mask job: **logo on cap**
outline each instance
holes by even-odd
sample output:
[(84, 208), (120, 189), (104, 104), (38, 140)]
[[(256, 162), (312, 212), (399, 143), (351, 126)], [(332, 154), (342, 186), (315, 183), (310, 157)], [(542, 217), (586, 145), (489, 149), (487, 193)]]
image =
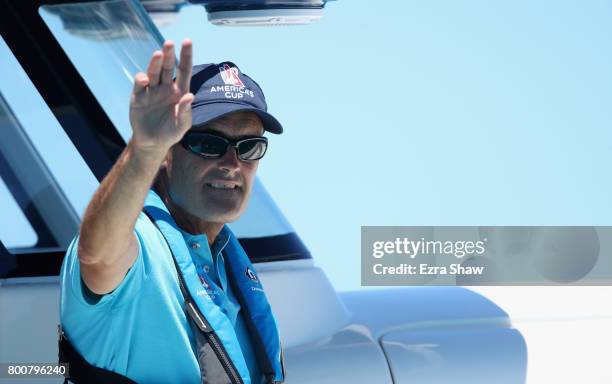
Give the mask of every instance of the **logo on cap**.
[(230, 67), (228, 64), (224, 64), (223, 67), (219, 67), (220, 73), (223, 80), (225, 84), (232, 85), (238, 87), (244, 87), (243, 83), (238, 76), (239, 74), (238, 68), (234, 67)]

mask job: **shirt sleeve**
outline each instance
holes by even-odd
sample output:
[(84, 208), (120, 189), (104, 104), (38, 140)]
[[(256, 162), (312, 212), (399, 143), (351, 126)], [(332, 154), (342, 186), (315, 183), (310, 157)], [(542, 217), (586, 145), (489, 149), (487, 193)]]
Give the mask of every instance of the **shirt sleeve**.
[(141, 213), (137, 220), (134, 231), (138, 241), (138, 254), (134, 263), (128, 271), (119, 285), (112, 291), (103, 295), (98, 295), (89, 290), (82, 279), (80, 271), (80, 266), (78, 258), (78, 246), (79, 235), (75, 237), (69, 246), (65, 256), (60, 274), (60, 278), (62, 294), (61, 306), (64, 306), (73, 303), (90, 307), (103, 308), (112, 304), (114, 306), (123, 305), (129, 302), (138, 292), (146, 277), (144, 263), (147, 253), (146, 241), (147, 229), (144, 214)]

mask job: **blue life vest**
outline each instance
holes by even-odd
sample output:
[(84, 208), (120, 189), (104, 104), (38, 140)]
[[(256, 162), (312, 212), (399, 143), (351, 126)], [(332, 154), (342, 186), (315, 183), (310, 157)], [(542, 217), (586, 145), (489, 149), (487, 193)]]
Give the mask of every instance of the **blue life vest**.
[[(179, 282), (183, 284), (182, 290), (186, 291), (186, 310), (201, 331), (196, 335), (203, 343), (198, 357), (203, 376), (207, 377), (211, 383), (223, 382), (232, 383), (250, 383), (250, 375), (232, 324), (227, 317), (208, 295), (199, 278), (183, 236), (173, 218), (159, 196), (151, 190), (145, 201), (144, 211), (155, 224), (167, 242), (176, 262), (176, 266), (180, 271)], [(253, 266), (235, 236), (231, 234), (224, 251), (227, 256), (227, 276), (240, 303), (260, 367), (266, 383), (283, 383), (285, 374), (281, 345), (277, 325), (260, 281)]]

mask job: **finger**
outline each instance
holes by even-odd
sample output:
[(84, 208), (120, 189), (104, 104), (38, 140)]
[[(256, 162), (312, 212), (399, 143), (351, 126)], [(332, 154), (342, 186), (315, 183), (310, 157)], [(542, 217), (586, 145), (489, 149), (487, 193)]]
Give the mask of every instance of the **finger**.
[(177, 85), (182, 94), (189, 92), (192, 70), (192, 43), (190, 39), (185, 39), (182, 44), (176, 80)]
[(144, 73), (142, 72), (138, 72), (134, 77), (134, 84), (133, 93), (135, 94), (139, 94), (143, 92), (149, 84), (149, 80), (148, 76)]
[(175, 61), (174, 44), (172, 41), (165, 41), (163, 48), (163, 61), (161, 75), (161, 84), (172, 84)]
[(177, 108), (177, 126), (181, 132), (185, 132), (191, 128), (192, 122), (192, 113), (191, 104), (193, 100), (194, 96), (192, 93), (187, 93), (183, 95), (179, 101)]
[(163, 53), (158, 50), (153, 53), (150, 61), (148, 66), (147, 73), (149, 80), (149, 85), (154, 86), (159, 85), (162, 62)]

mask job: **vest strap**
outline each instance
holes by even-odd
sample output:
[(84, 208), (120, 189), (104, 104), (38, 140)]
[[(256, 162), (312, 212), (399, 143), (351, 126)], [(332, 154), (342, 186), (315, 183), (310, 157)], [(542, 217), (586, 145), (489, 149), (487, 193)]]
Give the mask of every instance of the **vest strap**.
[(126, 377), (115, 372), (94, 366), (88, 363), (78, 352), (72, 345), (66, 337), (60, 325), (58, 325), (58, 336), (59, 364), (68, 364), (68, 377), (64, 380), (64, 384), (71, 382), (76, 384), (80, 383), (101, 384), (109, 383), (122, 384), (136, 384), (136, 382)]

